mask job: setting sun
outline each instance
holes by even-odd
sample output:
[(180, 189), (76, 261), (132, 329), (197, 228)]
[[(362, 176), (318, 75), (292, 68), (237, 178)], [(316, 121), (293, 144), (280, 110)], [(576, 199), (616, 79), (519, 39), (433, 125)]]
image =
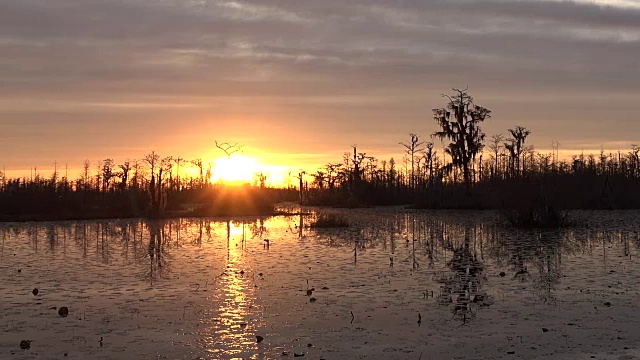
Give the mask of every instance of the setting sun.
[(254, 178), (256, 173), (260, 172), (257, 159), (237, 154), (227, 157), (220, 158), (214, 161), (214, 166), (212, 170), (212, 182), (241, 183), (251, 182)]

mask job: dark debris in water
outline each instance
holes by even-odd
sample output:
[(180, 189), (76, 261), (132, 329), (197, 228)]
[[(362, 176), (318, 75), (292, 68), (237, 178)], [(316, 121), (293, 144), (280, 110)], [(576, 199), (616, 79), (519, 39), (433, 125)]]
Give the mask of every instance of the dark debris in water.
[(264, 339), (264, 337), (259, 335), (256, 335), (256, 339), (257, 343), (261, 343)]
[(31, 341), (32, 340), (22, 340), (20, 343), (20, 348), (24, 350), (26, 350), (30, 349)]
[(67, 307), (63, 306), (58, 311), (58, 315), (62, 317), (67, 317), (69, 314), (69, 309)]

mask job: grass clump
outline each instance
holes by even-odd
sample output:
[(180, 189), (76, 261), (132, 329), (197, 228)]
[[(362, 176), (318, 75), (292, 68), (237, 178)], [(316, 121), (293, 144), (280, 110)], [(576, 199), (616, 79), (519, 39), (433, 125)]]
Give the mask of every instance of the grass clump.
[(510, 209), (501, 211), (501, 219), (508, 225), (520, 228), (559, 228), (573, 225), (573, 220), (572, 222), (567, 212), (555, 208), (550, 206), (540, 206), (538, 207), (531, 207), (515, 209)]
[(314, 221), (310, 223), (310, 228), (341, 228), (349, 226), (349, 222), (345, 219), (341, 217), (336, 214), (328, 213), (319, 213)]

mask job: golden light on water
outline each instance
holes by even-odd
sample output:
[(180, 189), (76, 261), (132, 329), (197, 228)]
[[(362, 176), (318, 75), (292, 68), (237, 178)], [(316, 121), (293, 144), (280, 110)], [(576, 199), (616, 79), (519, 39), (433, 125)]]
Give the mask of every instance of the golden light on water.
[(216, 312), (219, 317), (210, 330), (213, 336), (205, 338), (210, 353), (219, 356), (230, 357), (234, 359), (254, 358), (248, 356), (255, 343), (252, 333), (257, 328), (263, 326), (259, 316), (254, 316), (260, 309), (255, 303), (255, 289), (249, 271), (249, 265), (245, 263), (244, 250), (245, 242), (249, 233), (247, 224), (240, 222), (231, 221), (217, 229), (218, 234), (228, 238), (227, 251), (226, 271), (220, 278), (218, 285), (219, 295), (215, 300), (219, 302), (219, 307)]

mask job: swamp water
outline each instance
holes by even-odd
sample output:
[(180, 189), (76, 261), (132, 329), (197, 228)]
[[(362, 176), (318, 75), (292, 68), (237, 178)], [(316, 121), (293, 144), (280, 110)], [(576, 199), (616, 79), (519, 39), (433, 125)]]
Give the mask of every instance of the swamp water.
[[(336, 229), (312, 229), (307, 226), (314, 216), (283, 216), (261, 219), (181, 219), (161, 221), (123, 220), (0, 224), (0, 359), (268, 359), (301, 357), (308, 359), (629, 359), (640, 358), (640, 261), (640, 217), (638, 212), (576, 212), (581, 226), (553, 231), (519, 230), (497, 226), (492, 212), (409, 212), (395, 208), (333, 211), (349, 220), (351, 227)], [(69, 316), (61, 317), (57, 310), (68, 306)], [(29, 349), (20, 349), (21, 340), (30, 340)]]

